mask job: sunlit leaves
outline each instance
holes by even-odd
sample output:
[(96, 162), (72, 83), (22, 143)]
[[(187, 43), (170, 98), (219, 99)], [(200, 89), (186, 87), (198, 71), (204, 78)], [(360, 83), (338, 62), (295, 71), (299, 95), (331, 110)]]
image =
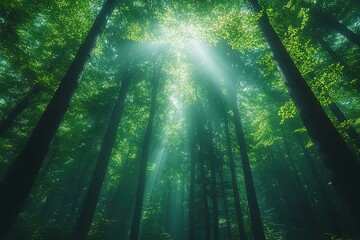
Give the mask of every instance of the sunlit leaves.
[(127, 38), (130, 40), (137, 42), (142, 42), (146, 41), (150, 39), (150, 36), (148, 30), (147, 31), (148, 27), (149, 26), (144, 23), (134, 22), (129, 25), (127, 29)]
[(304, 29), (309, 20), (309, 9), (305, 8), (301, 8), (299, 12), (299, 17), (303, 20), (301, 21), (301, 25), (300, 29)]
[(286, 119), (293, 118), (296, 114), (297, 113), (296, 108), (293, 102), (291, 101), (287, 101), (280, 109), (278, 113), (278, 114), (281, 118), (281, 119), (280, 123), (284, 123)]
[(283, 41), (286, 47), (292, 58), (295, 62), (302, 74), (305, 75), (313, 71), (316, 65), (319, 64), (318, 60), (314, 55), (316, 48), (311, 44), (310, 40), (303, 39), (300, 33), (300, 29), (289, 26), (286, 33), (285, 32), (285, 37)]
[(227, 14), (219, 16), (217, 26), (219, 33), (224, 39), (228, 41), (233, 48), (243, 52), (247, 49), (255, 50), (259, 48), (266, 48), (259, 33), (256, 22), (258, 18), (258, 16), (254, 14), (248, 9), (244, 9), (232, 8)]

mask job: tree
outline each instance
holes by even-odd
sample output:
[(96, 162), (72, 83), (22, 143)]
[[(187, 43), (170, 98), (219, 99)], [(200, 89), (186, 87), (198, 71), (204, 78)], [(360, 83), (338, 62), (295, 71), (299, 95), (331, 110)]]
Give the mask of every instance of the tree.
[(225, 128), (227, 153), (229, 160), (229, 166), (231, 175), (231, 179), (232, 189), (234, 197), (234, 203), (235, 207), (238, 230), (240, 235), (240, 239), (245, 240), (247, 239), (245, 232), (244, 224), (243, 215), (241, 208), (241, 204), (239, 190), (237, 182), (235, 165), (231, 144), (230, 133), (228, 120), (228, 116), (226, 116), (226, 112), (224, 110), (224, 122)]
[(324, 27), (327, 28), (336, 30), (339, 33), (345, 37), (350, 41), (360, 47), (360, 36), (352, 31), (347, 27), (343, 24), (334, 19), (330, 14), (314, 9), (312, 12), (312, 15), (319, 25)]
[(288, 89), (290, 95), (307, 130), (314, 143), (318, 146), (319, 151), (323, 157), (324, 162), (330, 171), (332, 176), (332, 183), (347, 204), (359, 229), (360, 226), (360, 207), (358, 203), (360, 200), (360, 192), (359, 165), (357, 161), (338, 132), (329, 119), (299, 71), (273, 28), (265, 11), (263, 11), (258, 1), (254, 0), (248, 0), (255, 12), (261, 14), (258, 24), (264, 38)]
[(250, 163), (247, 151), (247, 146), (244, 133), (239, 111), (237, 107), (236, 100), (234, 93), (230, 93), (232, 99), (230, 100), (231, 108), (233, 115), (233, 123), (235, 127), (236, 136), (238, 145), (240, 149), (241, 160), (244, 174), (245, 184), (250, 215), (251, 221), (252, 235), (255, 240), (260, 240), (265, 239), (265, 235), (262, 221), (259, 207), (258, 203), (255, 189), (253, 179)]
[(69, 105), (71, 99), (80, 79), (86, 64), (90, 57), (90, 54), (95, 45), (98, 38), (104, 29), (107, 21), (109, 17), (115, 8), (117, 0), (107, 0), (104, 4), (88, 34), (83, 42), (57, 90), (42, 116), (35, 127), (25, 147), (11, 165), (6, 175), (2, 181), (0, 187), (0, 195), (8, 197), (6, 198), (1, 198), (0, 205), (0, 212), (2, 212), (0, 219), (0, 223), (2, 226), (0, 233), (0, 238), (4, 238), (14, 223), (34, 183), (35, 179), (54, 136)]
[(153, 132), (154, 119), (156, 111), (157, 105), (157, 100), (156, 100), (161, 77), (161, 72), (162, 62), (158, 62), (154, 67), (154, 72), (152, 82), (153, 87), (151, 94), (151, 101), (150, 112), (142, 144), (141, 153), (140, 167), (139, 178), (137, 190), (135, 206), (131, 229), (130, 233), (129, 240), (138, 240), (139, 236), (140, 227), (142, 210), (144, 198), (145, 187), (146, 175), (146, 171), (148, 160), (150, 148), (151, 139)]
[(4, 121), (1, 123), (0, 128), (0, 137), (4, 135), (6, 131), (10, 128), (18, 116), (19, 115), (29, 106), (31, 102), (41, 91), (41, 87), (39, 85), (35, 85), (27, 94), (27, 96), (18, 103), (16, 105), (10, 112)]
[(90, 183), (84, 202), (79, 219), (78, 219), (73, 235), (73, 239), (86, 239), (93, 218), (100, 193), (106, 173), (108, 164), (110, 160), (111, 153), (115, 142), (117, 129), (120, 123), (125, 106), (125, 98), (131, 82), (131, 73), (127, 72), (129, 70), (125, 68), (125, 73), (123, 77), (119, 94), (114, 106), (113, 111), (110, 118), (108, 127), (106, 131), (102, 145), (93, 176)]

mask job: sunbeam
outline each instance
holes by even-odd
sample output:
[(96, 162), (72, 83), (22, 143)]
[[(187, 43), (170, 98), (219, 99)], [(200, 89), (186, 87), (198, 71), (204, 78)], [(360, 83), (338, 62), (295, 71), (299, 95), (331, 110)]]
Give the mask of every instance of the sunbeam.
[(46, 1), (4, 0), (0, 5), (0, 239), (15, 240), (29, 239), (69, 240), (223, 240), (296, 240), (300, 239), (321, 240), (359, 239), (360, 233), (360, 67), (359, 0), (298, 1), (252, 0), (233, 1), (147, 0), (121, 1), (116, 0)]

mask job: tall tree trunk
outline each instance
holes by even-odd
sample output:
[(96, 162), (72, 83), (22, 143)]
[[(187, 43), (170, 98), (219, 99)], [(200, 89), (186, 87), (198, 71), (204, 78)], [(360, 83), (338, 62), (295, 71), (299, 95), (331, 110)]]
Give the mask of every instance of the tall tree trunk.
[(213, 236), (214, 240), (219, 240), (220, 237), (219, 232), (219, 222), (218, 201), (217, 191), (216, 170), (216, 158), (212, 143), (213, 142), (211, 142), (213, 138), (207, 135), (206, 139), (204, 139), (206, 142), (206, 147), (208, 150), (207, 158), (210, 162), (210, 166), (211, 184), (211, 198), (212, 202), (213, 218), (213, 230), (214, 234)]
[(279, 70), (282, 74), (283, 78), (300, 116), (307, 130), (315, 145), (317, 145), (326, 165), (331, 172), (333, 185), (345, 201), (352, 215), (357, 228), (360, 229), (360, 195), (360, 172), (357, 160), (348, 147), (337, 130), (333, 125), (320, 104), (312, 92), (282, 43), (280, 39), (272, 27), (266, 12), (262, 10), (261, 6), (257, 0), (249, 0), (256, 13), (261, 13), (258, 23), (259, 27), (275, 61)]
[(331, 196), (327, 189), (325, 187), (323, 183), (325, 181), (319, 175), (314, 164), (314, 160), (311, 155), (307, 148), (305, 148), (304, 144), (300, 136), (297, 135), (297, 140), (300, 147), (304, 155), (304, 157), (308, 165), (312, 175), (316, 183), (316, 187), (317, 187), (321, 197), (321, 201), (325, 207), (324, 206), (325, 212), (325, 216), (326, 216), (325, 220), (326, 226), (325, 224), (326, 229), (325, 230), (326, 232), (330, 232), (336, 235), (341, 235), (341, 231), (339, 221), (340, 217), (339, 217), (337, 212), (332, 205)]
[(205, 162), (204, 159), (205, 155), (203, 151), (204, 151), (201, 145), (200, 146), (200, 153), (199, 153), (201, 176), (202, 190), (203, 195), (202, 198), (204, 204), (204, 208), (205, 228), (205, 238), (206, 240), (210, 240), (211, 239), (210, 222), (210, 217), (208, 199), (208, 192), (207, 188), (208, 186), (208, 182), (206, 176)]
[(87, 160), (86, 158), (82, 158), (75, 162), (76, 166), (71, 174), (71, 177), (67, 181), (73, 184), (68, 184), (67, 188), (63, 192), (60, 196), (61, 196), (61, 201), (59, 201), (58, 212), (57, 210), (55, 221), (56, 224), (63, 224), (66, 220), (67, 216), (71, 217), (70, 216), (70, 212), (71, 206), (77, 205), (76, 207), (80, 206), (76, 204), (79, 202), (77, 200), (81, 197), (82, 193), (81, 189), (83, 189), (87, 174), (89, 168), (91, 164), (87, 161), (85, 165), (86, 166), (82, 166), (83, 162)]
[(234, 199), (234, 203), (235, 207), (237, 222), (239, 234), (241, 240), (247, 240), (247, 237), (245, 231), (243, 216), (241, 205), (239, 190), (237, 181), (235, 165), (232, 149), (231, 145), (230, 130), (229, 132), (228, 116), (227, 116), (225, 111), (222, 113), (225, 114), (224, 118), (224, 122), (226, 138), (227, 153), (229, 160), (229, 165), (231, 176), (231, 181)]
[(254, 240), (264, 240), (265, 238), (264, 230), (261, 217), (260, 210), (258, 205), (257, 198), (254, 185), (249, 159), (247, 152), (247, 146), (244, 133), (239, 111), (237, 107), (236, 101), (236, 97), (233, 93), (232, 98), (231, 105), (233, 113), (233, 122), (235, 127), (237, 140), (239, 146), (243, 169), (244, 174), (245, 186), (246, 190), (250, 216), (252, 233)]
[(129, 73), (125, 73), (121, 86), (118, 97), (115, 103), (101, 148), (99, 156), (95, 168), (84, 202), (81, 212), (80, 216), (76, 224), (73, 234), (72, 239), (76, 240), (85, 239), (87, 238), (88, 231), (89, 231), (101, 190), (106, 173), (108, 164), (109, 163), (112, 151), (117, 135), (117, 130), (121, 120), (125, 106), (125, 100), (131, 81), (131, 77)]
[(223, 170), (224, 172), (223, 166), (224, 168), (224, 163), (221, 164), (219, 171), (220, 184), (222, 199), (223, 197), (223, 203), (225, 216), (226, 226), (226, 239), (233, 239), (232, 234), (231, 227), (230, 216), (229, 212), (227, 196), (225, 180), (224, 179), (224, 175)]
[(107, 0), (104, 4), (88, 34), (79, 49), (75, 57), (52, 99), (34, 129), (25, 147), (11, 165), (0, 185), (0, 196), (7, 196), (0, 198), (0, 225), (2, 226), (0, 232), (0, 240), (5, 237), (14, 223), (31, 190), (39, 170), (43, 162), (52, 140), (61, 122), (79, 82), (86, 64), (90, 58), (90, 54), (96, 43), (98, 38), (106, 26), (107, 20), (113, 11), (117, 3), (117, 0)]
[(195, 111), (193, 106), (189, 108), (188, 115), (189, 134), (188, 137), (189, 141), (190, 157), (190, 176), (189, 197), (189, 207), (188, 205), (189, 211), (188, 209), (189, 215), (188, 213), (189, 221), (189, 240), (195, 240), (195, 182), (196, 160), (196, 145), (195, 141), (196, 137), (195, 118)]
[[(208, 162), (210, 169), (210, 196), (212, 203), (212, 209), (213, 239), (216, 240), (220, 239), (219, 230), (219, 222), (218, 201), (217, 192), (216, 171), (217, 173), (216, 165), (217, 159), (213, 143), (213, 128), (211, 125), (211, 121), (206, 122), (202, 116), (206, 115), (210, 115), (211, 113), (203, 111), (199, 108), (199, 117), (198, 115), (200, 125), (198, 129), (199, 133), (199, 137), (200, 147), (203, 153), (203, 161), (206, 159)], [(207, 100), (211, 101), (211, 97), (214, 97), (209, 95)], [(205, 125), (208, 125), (206, 130)]]
[(41, 90), (41, 86), (36, 85), (28, 92), (26, 97), (18, 103), (16, 105), (10, 112), (3, 122), (0, 125), (0, 137), (4, 135), (6, 131), (10, 128), (15, 121), (16, 119), (24, 110), (28, 108), (32, 100), (33, 99), (39, 94)]
[(208, 180), (206, 176), (205, 161), (206, 155), (206, 151), (204, 145), (204, 135), (203, 122), (201, 118), (200, 110), (200, 108), (199, 104), (197, 99), (196, 103), (195, 114), (197, 120), (196, 122), (196, 126), (197, 140), (199, 144), (199, 150), (198, 155), (200, 171), (200, 181), (202, 185), (202, 198), (204, 206), (204, 210), (203, 212), (205, 223), (205, 229), (204, 227), (205, 234), (205, 238), (206, 240), (210, 240), (211, 238), (210, 216), (209, 206), (208, 201)]
[(309, 228), (314, 234), (319, 233), (319, 227), (317, 223), (316, 215), (314, 212), (313, 206), (309, 200), (309, 199), (308, 195), (305, 190), (304, 185), (301, 181), (299, 175), (299, 171), (294, 162), (294, 160), (291, 154), (290, 148), (287, 137), (283, 128), (284, 127), (281, 127), (282, 135), (287, 156), (287, 162), (290, 166), (290, 170), (295, 181), (295, 188), (299, 193), (298, 195), (300, 199), (299, 203), (300, 203), (304, 218), (309, 227)]
[(133, 217), (129, 240), (138, 240), (139, 236), (141, 219), (142, 210), (144, 197), (146, 176), (146, 170), (148, 161), (151, 139), (153, 130), (154, 120), (157, 104), (157, 99), (156, 101), (160, 81), (160, 77), (161, 65), (155, 67), (154, 76), (153, 83), (152, 81), (153, 87), (151, 97), (151, 101), (150, 112), (145, 134), (143, 139), (141, 157), (139, 177), (137, 192)]
[(313, 16), (320, 26), (322, 26), (326, 28), (332, 29), (336, 31), (340, 34), (342, 35), (350, 41), (360, 47), (360, 36), (354, 32), (352, 31), (343, 24), (339, 22), (329, 14), (317, 10), (313, 10), (312, 12), (312, 16)]

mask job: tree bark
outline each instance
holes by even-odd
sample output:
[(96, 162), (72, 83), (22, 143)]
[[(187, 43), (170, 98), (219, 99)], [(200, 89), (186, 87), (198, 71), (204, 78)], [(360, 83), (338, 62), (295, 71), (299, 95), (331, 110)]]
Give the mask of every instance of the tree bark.
[(293, 186), (299, 194), (298, 194), (300, 201), (299, 200), (299, 205), (301, 206), (303, 218), (305, 219), (308, 226), (312, 233), (316, 234), (320, 232), (319, 230), (319, 226), (317, 222), (316, 215), (314, 212), (313, 206), (309, 200), (308, 194), (306, 193), (304, 185), (301, 181), (299, 175), (299, 171), (295, 164), (294, 160), (291, 154), (290, 147), (287, 137), (283, 128), (282, 126), (281, 128), (282, 134), (285, 150), (287, 157), (287, 162), (290, 166), (289, 170), (294, 179), (295, 186)]
[(41, 86), (36, 85), (28, 92), (27, 96), (14, 107), (10, 112), (4, 121), (1, 123), (0, 128), (0, 137), (1, 137), (5, 134), (15, 121), (18, 116), (26, 109), (28, 108), (32, 100), (33, 99), (39, 94), (41, 90)]
[(206, 172), (204, 158), (205, 155), (203, 151), (204, 151), (200, 144), (200, 151), (199, 156), (200, 162), (201, 178), (203, 198), (204, 210), (205, 226), (204, 231), (205, 229), (205, 238), (206, 240), (210, 240), (211, 239), (210, 226), (210, 217), (208, 199), (208, 192), (207, 188), (208, 186), (208, 182), (206, 176)]
[(326, 28), (332, 29), (336, 31), (343, 36), (356, 45), (360, 47), (360, 36), (354, 32), (352, 31), (343, 24), (339, 22), (334, 18), (330, 15), (320, 11), (314, 10), (313, 9), (312, 14), (316, 21), (317, 20), (320, 25)]
[(79, 82), (86, 64), (90, 58), (90, 54), (96, 43), (98, 38), (105, 27), (108, 19), (117, 4), (117, 0), (107, 0), (96, 18), (94, 23), (84, 41), (81, 45), (75, 57), (52, 99), (34, 129), (26, 145), (19, 155), (11, 165), (0, 185), (0, 195), (5, 197), (0, 198), (0, 225), (2, 226), (0, 232), (0, 239), (4, 238), (14, 223), (31, 190), (37, 175), (54, 136), (61, 122)]
[(117, 130), (119, 126), (124, 110), (125, 106), (125, 99), (130, 85), (131, 79), (130, 73), (125, 73), (121, 86), (118, 97), (115, 103), (101, 148), (99, 156), (95, 168), (84, 202), (81, 212), (80, 216), (76, 224), (73, 234), (72, 239), (77, 240), (86, 239), (90, 228), (93, 217), (95, 213), (96, 206), (99, 198), (104, 179), (106, 174), (107, 168), (115, 142), (117, 135)]
[(207, 135), (206, 139), (203, 139), (207, 142), (205, 144), (208, 151), (207, 153), (207, 157), (210, 162), (210, 166), (211, 184), (211, 198), (212, 202), (213, 218), (213, 231), (214, 235), (213, 236), (214, 240), (219, 240), (220, 237), (219, 232), (219, 219), (218, 202), (217, 191), (216, 170), (216, 158), (212, 143), (211, 142), (213, 138), (212, 137)]
[(325, 188), (324, 183), (324, 179), (321, 178), (318, 173), (315, 166), (314, 161), (316, 159), (313, 159), (310, 153), (303, 142), (300, 136), (297, 135), (297, 140), (300, 147), (304, 155), (304, 157), (314, 179), (316, 183), (316, 186), (319, 192), (321, 197), (321, 201), (324, 206), (326, 219), (325, 217), (325, 231), (333, 233), (335, 235), (341, 235), (341, 231), (339, 222), (340, 217), (339, 217), (337, 212), (332, 205), (331, 196), (327, 189)]
[(333, 185), (345, 201), (352, 215), (357, 228), (360, 229), (360, 197), (360, 172), (357, 160), (348, 147), (337, 130), (333, 125), (301, 74), (294, 63), (280, 39), (272, 27), (266, 12), (261, 12), (262, 8), (257, 0), (249, 0), (256, 13), (261, 13), (258, 23), (260, 29), (280, 72), (281, 72), (285, 83), (293, 100), (299, 114), (307, 130), (315, 145), (317, 146), (325, 164), (331, 172)]
[(188, 136), (189, 140), (190, 156), (190, 176), (189, 197), (189, 215), (188, 213), (189, 221), (189, 240), (195, 240), (195, 182), (196, 160), (196, 145), (195, 141), (196, 137), (195, 118), (195, 111), (193, 106), (189, 108), (188, 115), (189, 134)]
[(244, 175), (245, 182), (245, 186), (246, 190), (250, 216), (252, 233), (254, 240), (265, 240), (265, 235), (261, 217), (260, 210), (258, 205), (257, 198), (254, 185), (249, 159), (247, 152), (247, 146), (244, 133), (239, 111), (237, 107), (235, 94), (233, 97), (231, 104), (232, 109), (233, 113), (233, 122), (235, 127), (237, 140), (240, 151)]
[(196, 100), (195, 115), (196, 119), (197, 119), (196, 123), (196, 127), (197, 139), (199, 146), (199, 150), (198, 154), (200, 173), (200, 181), (202, 185), (202, 199), (204, 206), (203, 217), (204, 215), (205, 225), (204, 230), (205, 234), (205, 238), (206, 240), (210, 240), (211, 238), (210, 215), (208, 199), (208, 182), (205, 166), (206, 150), (204, 144), (204, 132), (203, 125), (204, 125), (202, 120), (201, 117), (198, 100)]
[(224, 118), (226, 139), (227, 153), (229, 160), (229, 165), (231, 176), (231, 181), (234, 199), (234, 203), (235, 207), (237, 222), (239, 234), (241, 240), (247, 240), (247, 237), (245, 231), (243, 216), (241, 205), (239, 190), (237, 182), (236, 172), (234, 159), (232, 151), (230, 134), (228, 120), (228, 116), (227, 118), (226, 113), (224, 110), (223, 114), (225, 115)]
[(148, 161), (151, 139), (153, 130), (154, 120), (157, 104), (157, 99), (156, 101), (159, 85), (160, 76), (161, 66), (156, 66), (154, 72), (153, 87), (151, 97), (151, 101), (150, 112), (145, 134), (143, 139), (141, 157), (139, 177), (137, 193), (136, 197), (135, 206), (131, 229), (130, 233), (129, 240), (138, 240), (139, 236), (140, 227), (142, 210), (144, 197), (146, 176), (146, 170)]
[(226, 188), (226, 183), (225, 185), (223, 170), (224, 172), (223, 166), (224, 168), (224, 164), (223, 163), (220, 167), (219, 171), (220, 185), (221, 191), (221, 195), (223, 199), (223, 203), (225, 216), (226, 226), (226, 239), (233, 239), (232, 235), (230, 217), (228, 205), (227, 195)]

